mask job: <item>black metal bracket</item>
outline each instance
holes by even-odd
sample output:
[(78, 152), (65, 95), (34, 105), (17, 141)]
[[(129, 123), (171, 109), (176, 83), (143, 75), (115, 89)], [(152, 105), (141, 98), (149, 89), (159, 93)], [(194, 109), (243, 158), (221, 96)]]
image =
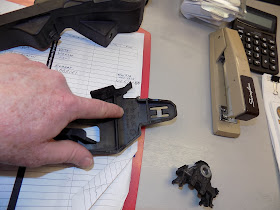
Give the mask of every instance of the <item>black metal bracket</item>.
[(61, 32), (66, 28), (71, 28), (100, 45), (106, 47), (118, 33), (134, 32), (138, 30), (141, 24), (143, 17), (143, 13), (145, 4), (145, 0), (58, 0), (37, 0), (33, 6), (28, 7), (15, 11), (6, 14), (0, 15), (0, 51), (19, 46), (30, 46), (39, 50), (44, 50), (48, 48), (53, 41), (59, 41)]
[[(109, 86), (95, 91), (91, 91), (92, 98), (103, 100), (107, 102), (113, 103), (118, 105), (124, 109), (124, 114), (122, 118), (116, 119), (100, 119), (90, 120), (82, 119), (74, 121), (67, 126), (55, 139), (58, 140), (70, 139), (79, 143), (86, 147), (92, 154), (100, 154), (105, 155), (119, 153), (141, 135), (141, 127), (171, 120), (177, 116), (176, 105), (170, 101), (166, 100), (153, 99), (123, 98), (123, 96), (128, 90), (132, 88), (132, 84), (130, 83), (124, 87), (119, 89), (115, 89), (114, 86)], [(87, 137), (86, 133), (87, 132), (80, 128), (85, 127), (91, 127), (94, 126), (98, 126), (100, 133), (100, 142), (97, 142)]]

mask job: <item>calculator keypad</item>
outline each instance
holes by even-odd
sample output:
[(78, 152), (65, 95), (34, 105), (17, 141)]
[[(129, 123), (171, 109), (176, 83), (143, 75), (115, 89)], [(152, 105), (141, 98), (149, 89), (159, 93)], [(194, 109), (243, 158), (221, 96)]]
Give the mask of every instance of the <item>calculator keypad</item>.
[(262, 33), (262, 32), (248, 26), (242, 25), (238, 26), (238, 25), (234, 27), (238, 32), (244, 46), (246, 55), (247, 55), (249, 65), (251, 70), (255, 72), (272, 74), (273, 75), (278, 74), (279, 70), (277, 54), (276, 41), (274, 37), (266, 33)]

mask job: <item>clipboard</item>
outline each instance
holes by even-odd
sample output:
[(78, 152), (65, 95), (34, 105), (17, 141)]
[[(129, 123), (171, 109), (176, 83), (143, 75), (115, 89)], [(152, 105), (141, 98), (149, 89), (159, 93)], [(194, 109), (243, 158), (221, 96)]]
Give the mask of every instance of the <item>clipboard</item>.
[[(125, 201), (123, 208), (123, 210), (130, 209), (135, 209), (139, 184), (141, 168), (143, 152), (144, 144), (145, 132), (145, 128), (142, 128), (141, 131), (142, 134), (140, 138), (139, 136), (138, 143), (138, 150), (134, 158), (133, 159), (131, 175), (131, 179), (130, 183), (129, 192)], [(145, 34), (144, 35), (144, 39), (143, 62), (142, 77), (141, 94), (140, 98), (148, 98), (149, 90), (150, 67), (151, 45), (151, 34), (147, 31), (141, 28), (136, 32)], [(8, 0), (8, 1), (26, 6), (30, 6), (34, 4), (34, 0)]]
[[(141, 168), (142, 160), (144, 145), (145, 132), (145, 128), (142, 128), (141, 131), (142, 134), (140, 138), (139, 136), (138, 143), (138, 150), (133, 160), (132, 166), (131, 177), (129, 192), (123, 207), (123, 210), (126, 210), (135, 209), (136, 203), (139, 184)], [(141, 98), (148, 98), (149, 90), (150, 67), (151, 47), (151, 34), (145, 30), (141, 28), (138, 31), (138, 33), (144, 33), (144, 40), (143, 61), (142, 77), (141, 94)]]
[[(129, 192), (123, 207), (124, 210), (127, 209), (135, 209), (136, 203), (139, 184), (141, 168), (143, 152), (144, 144), (145, 132), (145, 128), (142, 128), (141, 133), (142, 131), (142, 134), (140, 138), (139, 136), (138, 143), (138, 150), (133, 160), (132, 166), (131, 177)], [(143, 33), (144, 35), (144, 39), (143, 62), (142, 77), (141, 94), (140, 98), (148, 98), (149, 88), (150, 67), (151, 45), (151, 34), (145, 30), (141, 28), (138, 31), (138, 33)], [(33, 5), (34, 1), (35, 0), (8, 0), (8, 1), (26, 6), (29, 6)]]

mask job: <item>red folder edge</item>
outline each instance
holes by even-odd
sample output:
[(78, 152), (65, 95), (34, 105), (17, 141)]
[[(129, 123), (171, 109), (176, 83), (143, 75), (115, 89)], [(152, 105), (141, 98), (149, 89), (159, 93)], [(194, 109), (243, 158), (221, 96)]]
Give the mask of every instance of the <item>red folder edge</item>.
[(26, 6), (30, 6), (34, 4), (34, 0), (6, 0), (8, 1), (22, 5)]
[[(131, 178), (129, 192), (124, 204), (123, 209), (124, 210), (128, 210), (135, 209), (139, 184), (141, 168), (143, 152), (144, 145), (145, 129), (146, 128), (142, 128), (141, 130), (142, 134), (138, 139), (138, 150), (134, 158), (133, 159), (132, 165)], [(143, 29), (141, 28), (137, 31), (140, 33), (144, 33), (144, 39), (143, 60), (142, 80), (141, 91), (141, 98), (148, 98), (149, 88), (150, 67), (151, 47), (151, 34)]]

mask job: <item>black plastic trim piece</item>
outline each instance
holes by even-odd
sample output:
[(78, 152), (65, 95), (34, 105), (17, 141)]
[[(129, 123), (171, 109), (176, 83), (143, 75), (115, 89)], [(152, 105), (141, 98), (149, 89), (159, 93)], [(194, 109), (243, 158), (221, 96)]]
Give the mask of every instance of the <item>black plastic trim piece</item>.
[[(132, 88), (132, 84), (130, 83), (124, 87), (119, 89), (115, 89), (114, 86), (110, 86), (91, 92), (92, 98), (103, 100), (107, 102), (113, 103), (118, 105), (124, 109), (124, 114), (122, 118), (116, 119), (104, 119), (90, 120), (82, 119), (74, 121), (67, 126), (67, 129), (78, 128), (98, 126), (100, 133), (100, 141), (96, 142), (92, 139), (90, 139), (83, 134), (74, 133), (76, 135), (64, 135), (70, 130), (63, 130), (61, 134), (54, 139), (59, 140), (69, 139), (84, 145), (92, 154), (100, 154), (105, 155), (119, 153), (141, 135), (141, 127), (171, 120), (177, 116), (176, 105), (170, 101), (166, 100), (153, 99), (123, 98), (123, 96), (128, 90)], [(79, 136), (79, 138), (75, 137)]]
[(61, 32), (66, 28), (71, 28), (100, 45), (106, 47), (118, 33), (134, 32), (138, 30), (141, 24), (143, 17), (143, 13), (145, 4), (145, 0), (108, 0), (104, 1), (90, 0), (58, 0), (54, 1), (50, 0), (39, 0), (32, 6), (1, 15), (0, 16), (0, 50), (4, 50), (19, 46), (30, 46), (39, 50), (44, 50), (48, 48), (53, 41), (59, 41)]

